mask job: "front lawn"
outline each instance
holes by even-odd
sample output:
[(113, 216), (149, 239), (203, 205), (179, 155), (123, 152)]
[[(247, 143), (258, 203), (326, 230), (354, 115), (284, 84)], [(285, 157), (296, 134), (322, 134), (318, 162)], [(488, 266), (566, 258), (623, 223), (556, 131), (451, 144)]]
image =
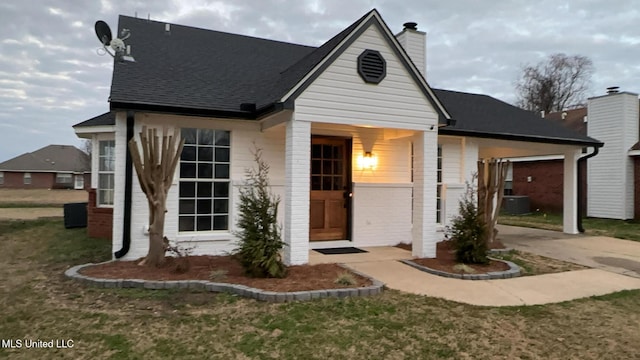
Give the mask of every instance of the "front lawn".
[(443, 300), (389, 291), (380, 296), (367, 298), (329, 299), (301, 303), (269, 304), (222, 294), (161, 290), (87, 288), (63, 277), (62, 272), (71, 265), (109, 259), (111, 245), (105, 241), (86, 238), (84, 229), (64, 230), (61, 219), (23, 222), (0, 222), (0, 262), (4, 265), (0, 277), (0, 333), (3, 339), (73, 340), (73, 349), (0, 349), (0, 356), (21, 359), (54, 358), (141, 359), (165, 358), (220, 359), (435, 359), (443, 358), (498, 359), (528, 358), (563, 359), (630, 359), (640, 354), (640, 291), (628, 291), (607, 296), (543, 306), (496, 308), (470, 306)]
[[(620, 220), (596, 218), (583, 218), (583, 225), (587, 235), (598, 236), (606, 236), (637, 241), (640, 241), (640, 221), (634, 220)], [(536, 228), (559, 231), (562, 231), (562, 215), (552, 213), (548, 214), (542, 213), (536, 213), (527, 215), (508, 215), (504, 214), (500, 215), (498, 222), (505, 225), (519, 226)]]

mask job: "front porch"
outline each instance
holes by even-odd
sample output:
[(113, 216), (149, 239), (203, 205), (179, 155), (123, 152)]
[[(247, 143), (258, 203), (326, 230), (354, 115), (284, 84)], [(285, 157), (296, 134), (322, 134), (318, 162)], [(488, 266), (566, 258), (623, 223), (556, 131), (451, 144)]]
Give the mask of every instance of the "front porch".
[(436, 244), (443, 239), (445, 227), (457, 213), (459, 200), (465, 191), (465, 184), (477, 170), (477, 160), (482, 159), (559, 154), (564, 154), (564, 233), (577, 234), (577, 163), (581, 150), (580, 146), (523, 141), (437, 135), (437, 130), (396, 129), (340, 124), (311, 122), (296, 120), (293, 111), (288, 118), (275, 125), (285, 136), (285, 167), (283, 202), (283, 238), (286, 243), (285, 259), (288, 264), (304, 264), (310, 261), (309, 251), (315, 248), (392, 246), (399, 243), (412, 243), (412, 257), (436, 257)]
[(437, 130), (397, 129), (379, 128), (352, 125), (308, 122), (296, 120), (292, 118), (280, 125), (285, 128), (285, 166), (283, 238), (287, 245), (285, 249), (285, 261), (290, 265), (309, 263), (309, 249), (328, 247), (358, 247), (391, 246), (401, 242), (412, 243), (415, 257), (435, 257), (435, 244), (439, 241), (436, 223), (436, 204)]

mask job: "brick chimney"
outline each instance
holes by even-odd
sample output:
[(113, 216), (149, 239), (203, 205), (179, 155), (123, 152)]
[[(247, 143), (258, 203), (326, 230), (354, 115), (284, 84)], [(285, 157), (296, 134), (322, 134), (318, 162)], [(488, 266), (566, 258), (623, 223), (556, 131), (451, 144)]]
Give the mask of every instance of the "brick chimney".
[(413, 22), (408, 22), (404, 24), (404, 28), (396, 37), (399, 42), (405, 50), (422, 75), (426, 78), (426, 32), (420, 31), (417, 30), (417, 23)]

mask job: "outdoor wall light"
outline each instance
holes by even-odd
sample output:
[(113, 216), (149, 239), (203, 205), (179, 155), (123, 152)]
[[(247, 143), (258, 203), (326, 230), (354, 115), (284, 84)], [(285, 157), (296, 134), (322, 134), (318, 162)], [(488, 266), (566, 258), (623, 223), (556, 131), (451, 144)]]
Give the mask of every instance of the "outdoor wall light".
[(358, 163), (359, 167), (363, 170), (372, 170), (376, 168), (377, 164), (377, 157), (370, 152), (365, 152), (364, 155), (358, 157)]

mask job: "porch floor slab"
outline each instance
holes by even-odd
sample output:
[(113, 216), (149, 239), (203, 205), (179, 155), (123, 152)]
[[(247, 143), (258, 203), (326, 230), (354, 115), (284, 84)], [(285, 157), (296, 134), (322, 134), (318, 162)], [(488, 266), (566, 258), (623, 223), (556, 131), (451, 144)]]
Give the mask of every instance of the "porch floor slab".
[(344, 254), (325, 255), (313, 250), (309, 251), (309, 264), (312, 265), (328, 263), (351, 263), (370, 262), (394, 260), (411, 259), (412, 257), (411, 252), (397, 247), (359, 247), (359, 248), (368, 252), (364, 253)]

